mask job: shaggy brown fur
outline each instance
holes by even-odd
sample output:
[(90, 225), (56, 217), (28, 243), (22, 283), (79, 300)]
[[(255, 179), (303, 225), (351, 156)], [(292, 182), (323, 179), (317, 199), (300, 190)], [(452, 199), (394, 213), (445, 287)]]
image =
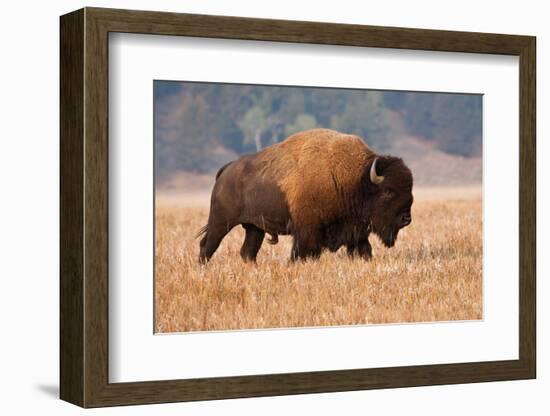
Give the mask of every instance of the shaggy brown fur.
[(328, 129), (315, 129), (292, 135), (284, 141), (268, 148), (258, 154), (263, 169), (259, 172), (262, 177), (275, 178), (277, 184), (285, 196), (293, 222), (308, 227), (334, 219), (345, 209), (344, 205), (359, 184), (368, 160), (374, 156), (374, 152), (357, 136), (344, 134)]
[[(368, 239), (370, 232), (375, 232), (389, 248), (394, 244), (398, 231), (410, 222), (410, 207), (412, 203), (412, 175), (401, 159), (389, 156), (378, 156), (358, 136), (343, 134), (329, 129), (314, 129), (296, 134), (253, 155), (246, 155), (220, 169), (212, 195), (208, 225), (201, 231), (206, 234), (201, 241), (200, 261), (208, 261), (227, 232), (237, 224), (242, 224), (246, 231), (246, 238), (240, 253), (245, 260), (254, 260), (266, 233), (272, 234), (271, 242), (276, 243), (278, 234), (291, 234), (295, 238), (291, 259), (319, 256), (324, 247), (334, 251), (345, 245), (350, 255), (358, 254), (366, 258), (371, 257), (371, 248)], [(376, 174), (385, 176), (383, 183), (375, 184), (370, 179), (370, 170), (376, 158)]]

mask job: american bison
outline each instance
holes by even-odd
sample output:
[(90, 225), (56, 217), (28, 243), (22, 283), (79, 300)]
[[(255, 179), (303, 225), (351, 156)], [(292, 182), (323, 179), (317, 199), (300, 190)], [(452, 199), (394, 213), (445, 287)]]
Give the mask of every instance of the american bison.
[(270, 243), (277, 243), (279, 235), (293, 235), (291, 255), (292, 260), (318, 257), (325, 248), (334, 251), (345, 245), (349, 256), (357, 255), (369, 260), (373, 252), (368, 239), (371, 232), (379, 236), (385, 246), (392, 247), (395, 243), (399, 230), (411, 223), (412, 188), (413, 180), (411, 172), (400, 158), (379, 155), (369, 148), (360, 137), (326, 129), (314, 129), (292, 135), (282, 142), (271, 146), (255, 154), (245, 155), (221, 168), (216, 175), (216, 182), (212, 192), (208, 223), (200, 231), (200, 262), (207, 262), (215, 252), (225, 235), (239, 223), (245, 228), (246, 234), (240, 253), (244, 260), (254, 261), (266, 234), (271, 235)]

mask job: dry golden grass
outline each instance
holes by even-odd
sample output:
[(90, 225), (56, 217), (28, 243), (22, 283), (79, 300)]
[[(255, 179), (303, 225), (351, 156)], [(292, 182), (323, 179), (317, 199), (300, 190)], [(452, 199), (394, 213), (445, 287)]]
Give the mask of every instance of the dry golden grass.
[(186, 198), (157, 198), (156, 217), (155, 324), (157, 332), (173, 332), (288, 327), (301, 327), (482, 319), (482, 218), (480, 193), (455, 191), (444, 194), (435, 190), (418, 190), (413, 208), (413, 224), (401, 231), (395, 248), (387, 249), (372, 235), (373, 261), (348, 258), (344, 251), (323, 254), (320, 260), (292, 264), (288, 262), (291, 238), (281, 236), (279, 244), (274, 247), (265, 243), (260, 251), (257, 264), (244, 263), (238, 254), (245, 235), (241, 227), (237, 227), (225, 238), (209, 264), (202, 266), (197, 262), (199, 241), (193, 237), (207, 219), (208, 207), (193, 198), (193, 204), (185, 204)]

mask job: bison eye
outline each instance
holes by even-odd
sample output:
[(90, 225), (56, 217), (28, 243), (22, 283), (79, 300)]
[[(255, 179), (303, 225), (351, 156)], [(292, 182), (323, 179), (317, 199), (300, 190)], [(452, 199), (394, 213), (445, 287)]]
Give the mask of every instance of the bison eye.
[(396, 192), (390, 189), (385, 189), (382, 196), (385, 200), (389, 200), (392, 199), (396, 196)]

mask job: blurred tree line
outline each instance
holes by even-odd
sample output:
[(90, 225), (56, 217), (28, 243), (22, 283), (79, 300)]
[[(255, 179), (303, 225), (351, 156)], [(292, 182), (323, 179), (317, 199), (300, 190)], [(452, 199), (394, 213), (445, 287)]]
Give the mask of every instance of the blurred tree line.
[(439, 149), (449, 153), (467, 157), (481, 155), (482, 100), (480, 95), (320, 88), (155, 81), (154, 86), (154, 106), (155, 162), (157, 178), (161, 179), (177, 171), (210, 172), (240, 154), (254, 152), (283, 140), (293, 133), (316, 127), (324, 127), (360, 135), (377, 152), (389, 152), (396, 141), (409, 134), (431, 141)]

